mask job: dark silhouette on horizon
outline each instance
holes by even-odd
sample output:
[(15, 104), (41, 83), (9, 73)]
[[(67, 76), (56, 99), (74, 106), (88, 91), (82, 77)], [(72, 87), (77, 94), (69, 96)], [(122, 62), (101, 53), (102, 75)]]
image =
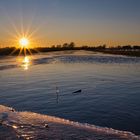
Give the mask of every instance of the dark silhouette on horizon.
[[(34, 54), (39, 52), (41, 53), (45, 52), (58, 51), (75, 50), (83, 50), (99, 52), (107, 53), (111, 54), (124, 55), (140, 57), (140, 46), (136, 45), (138, 46), (125, 45), (123, 46), (109, 47), (105, 46), (107, 45), (93, 46), (84, 46), (76, 47), (75, 43), (73, 42), (69, 43), (65, 43), (62, 45), (54, 45), (50, 47), (38, 47), (34, 49), (35, 48), (30, 48), (30, 50), (29, 52), (27, 48), (26, 51), (26, 55), (30, 55), (31, 53)], [(21, 54), (19, 55), (25, 55), (25, 53), (23, 50), (21, 53), (20, 52), (20, 48), (12, 47), (7, 47), (3, 48), (0, 48), (0, 56), (15, 55)]]

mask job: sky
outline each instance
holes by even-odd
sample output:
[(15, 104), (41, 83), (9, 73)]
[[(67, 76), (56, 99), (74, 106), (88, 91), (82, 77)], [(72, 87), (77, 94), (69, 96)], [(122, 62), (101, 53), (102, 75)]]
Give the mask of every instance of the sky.
[(62, 44), (66, 42), (76, 42), (77, 46), (86, 45), (95, 46), (105, 44), (109, 46), (126, 45), (140, 45), (140, 0), (0, 0), (0, 47), (7, 46), (13, 46), (17, 40), (25, 34), (31, 39), (35, 46), (49, 46), (58, 44)]

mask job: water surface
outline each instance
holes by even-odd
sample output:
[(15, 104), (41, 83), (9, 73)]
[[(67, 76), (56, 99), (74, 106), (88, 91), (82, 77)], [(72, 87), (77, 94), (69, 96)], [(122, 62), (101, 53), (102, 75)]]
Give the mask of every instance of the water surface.
[[(21, 61), (23, 58), (12, 57), (0, 58), (0, 104), (13, 107), (17, 110), (24, 111), (30, 111), (45, 114), (83, 123), (87, 123), (96, 125), (104, 127), (110, 127), (119, 130), (123, 130), (130, 131), (140, 136), (140, 65), (140, 58), (123, 56), (111, 55), (104, 54), (85, 51), (69, 51), (65, 52), (61, 52), (49, 53), (31, 56), (29, 65), (25, 66)], [(80, 89), (83, 92), (74, 94), (73, 92)]]

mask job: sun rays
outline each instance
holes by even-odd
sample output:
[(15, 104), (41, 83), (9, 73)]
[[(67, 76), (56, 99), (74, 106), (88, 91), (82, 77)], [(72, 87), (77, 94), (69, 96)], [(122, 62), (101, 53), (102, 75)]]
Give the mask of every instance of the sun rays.
[(44, 35), (41, 34), (42, 28), (44, 32), (44, 27), (46, 27), (46, 22), (41, 22), (38, 20), (36, 20), (36, 9), (31, 9), (31, 10), (33, 14), (31, 15), (26, 15), (26, 18), (25, 18), (22, 10), (17, 12), (18, 18), (19, 19), (15, 19), (14, 16), (10, 16), (10, 13), (7, 12), (7, 8), (6, 10), (3, 6), (2, 12), (4, 13), (4, 17), (8, 24), (5, 24), (4, 27), (4, 31), (6, 36), (4, 39), (3, 47), (11, 47), (11, 53), (10, 51), (8, 55), (12, 55), (17, 56), (17, 57), (16, 61), (18, 66), (23, 68), (24, 70), (28, 70), (29, 66), (32, 64), (32, 60), (35, 56), (34, 57), (33, 53), (40, 53), (38, 49), (37, 48), (44, 45), (42, 40), (44, 40)]
[[(17, 61), (19, 66), (23, 68), (24, 70), (28, 70), (30, 65), (31, 65), (31, 58), (33, 57), (33, 53), (38, 52), (36, 53), (40, 52), (34, 47), (35, 38), (31, 35), (32, 33), (32, 31), (30, 35), (23, 34), (19, 35), (20, 34), (15, 35), (15, 39), (14, 40), (16, 45), (14, 46), (17, 46), (13, 48), (15, 49), (9, 54), (12, 55), (17, 55), (18, 57), (18, 61)], [(25, 57), (22, 57), (23, 56)]]
[(23, 37), (19, 39), (19, 43), (20, 47), (19, 56), (22, 52), (23, 51), (24, 51), (24, 55), (26, 58), (26, 54), (28, 51), (31, 56), (33, 54), (31, 53), (29, 45), (30, 43), (29, 39), (25, 37)]
[(26, 38), (24, 37), (19, 40), (19, 44), (23, 47), (28, 47), (29, 43), (29, 40)]
[(41, 25), (36, 27), (33, 25), (32, 24), (33, 21), (31, 20), (29, 26), (27, 23), (27, 25), (25, 24), (21, 21), (20, 23), (16, 23), (11, 19), (9, 19), (9, 22), (12, 28), (8, 29), (8, 28), (5, 29), (8, 36), (9, 34), (9, 37), (7, 39), (7, 43), (8, 41), (11, 45), (8, 46), (13, 46), (15, 48), (9, 55), (17, 54), (18, 56), (22, 55), (26, 56), (28, 53), (28, 55), (32, 55), (32, 51), (39, 53), (37, 52), (39, 52), (36, 48), (38, 45), (39, 47), (39, 42), (41, 41), (38, 41), (42, 38), (39, 37), (39, 29)]
[(16, 43), (14, 43), (16, 47), (14, 47), (14, 49), (10, 54), (10, 55), (17, 54), (18, 56), (22, 55), (26, 56), (28, 55), (32, 55), (33, 52), (35, 52), (39, 53), (40, 52), (36, 49), (35, 44), (36, 40), (34, 36), (33, 38), (32, 31), (30, 35), (22, 34), (24, 35), (18, 35), (17, 33), (16, 37), (15, 35), (13, 41)]

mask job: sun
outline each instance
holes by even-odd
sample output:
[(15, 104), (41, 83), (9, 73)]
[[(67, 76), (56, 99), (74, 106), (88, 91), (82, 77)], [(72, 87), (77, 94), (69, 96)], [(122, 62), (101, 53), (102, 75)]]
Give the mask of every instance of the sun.
[(19, 40), (19, 45), (20, 43), (21, 47), (27, 47), (29, 44), (29, 40), (26, 38), (24, 37)]
[(19, 35), (19, 38), (17, 35), (16, 42), (17, 46), (15, 48), (10, 54), (11, 55), (18, 52), (18, 56), (22, 55), (27, 56), (28, 55), (32, 55), (32, 52), (40, 52), (33, 46), (34, 42), (32, 37), (31, 39), (31, 36), (23, 35), (24, 36)]

